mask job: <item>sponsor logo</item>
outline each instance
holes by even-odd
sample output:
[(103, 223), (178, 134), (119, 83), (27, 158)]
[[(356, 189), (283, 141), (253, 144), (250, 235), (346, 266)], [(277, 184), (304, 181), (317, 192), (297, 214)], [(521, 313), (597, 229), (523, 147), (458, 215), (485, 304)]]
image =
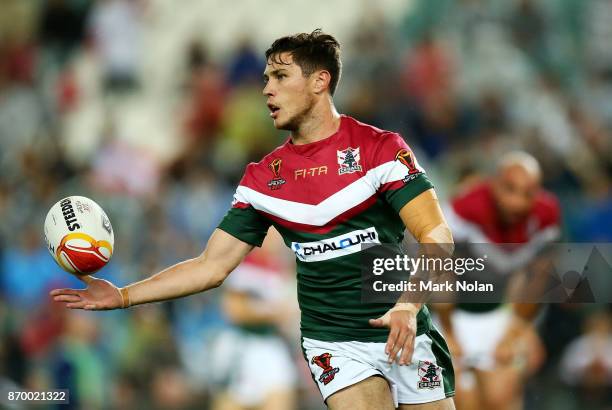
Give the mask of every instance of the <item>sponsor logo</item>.
[(337, 155), (338, 163), (340, 166), (338, 170), (339, 175), (350, 173), (358, 172), (362, 171), (362, 167), (359, 163), (360, 159), (360, 147), (354, 148), (350, 147), (344, 150), (337, 151)]
[(419, 361), (418, 366), (418, 374), (419, 380), (417, 384), (418, 389), (433, 389), (441, 386), (442, 378), (441, 374), (442, 368), (433, 363), (429, 361)]
[(406, 149), (400, 149), (396, 154), (395, 159), (405, 166), (406, 166), (408, 170), (408, 174), (404, 177), (402, 181), (406, 183), (412, 180), (422, 172), (418, 169), (416, 161), (413, 154), (410, 150)]
[(334, 379), (335, 375), (340, 371), (339, 367), (331, 367), (331, 361), (332, 355), (327, 352), (312, 358), (311, 363), (316, 365), (323, 369), (323, 372), (319, 378), (319, 382), (326, 385)]
[(313, 242), (303, 243), (292, 242), (291, 247), (298, 259), (304, 262), (312, 262), (326, 260), (358, 252), (361, 250), (361, 244), (374, 243), (380, 243), (376, 229), (371, 227), (366, 229), (353, 231), (349, 233)]
[(298, 169), (294, 171), (294, 179), (296, 180), (301, 177), (303, 179), (304, 179), (308, 176), (313, 176), (326, 175), (328, 170), (327, 166), (318, 166), (320, 167), (306, 168), (302, 169)]
[(112, 231), (112, 227), (109, 219), (104, 215), (102, 215), (102, 226), (108, 233), (110, 235)]
[(274, 176), (268, 183), (269, 188), (273, 190), (280, 189), (282, 185), (286, 183), (286, 180), (281, 177), (280, 175), (282, 163), (282, 160), (277, 158), (270, 163), (269, 167), (272, 172)]
[(60, 202), (62, 213), (66, 224), (69, 231), (73, 231), (80, 228), (80, 224), (77, 223), (77, 219), (70, 198), (66, 198)]

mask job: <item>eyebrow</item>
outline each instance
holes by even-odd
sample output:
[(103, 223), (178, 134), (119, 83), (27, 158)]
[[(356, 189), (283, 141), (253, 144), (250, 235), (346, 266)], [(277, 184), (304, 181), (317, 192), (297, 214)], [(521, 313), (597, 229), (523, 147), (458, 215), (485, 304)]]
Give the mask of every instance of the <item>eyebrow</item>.
[(269, 76), (275, 76), (287, 70), (283, 68), (279, 68), (277, 69), (271, 70), (268, 74), (264, 73), (263, 76), (264, 80), (265, 79), (269, 78)]

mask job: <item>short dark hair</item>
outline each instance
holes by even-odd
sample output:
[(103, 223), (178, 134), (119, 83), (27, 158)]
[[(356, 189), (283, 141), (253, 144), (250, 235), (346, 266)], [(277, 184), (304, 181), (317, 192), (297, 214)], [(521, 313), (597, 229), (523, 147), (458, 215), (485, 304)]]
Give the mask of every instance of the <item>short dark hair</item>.
[(290, 53), (295, 63), (301, 68), (304, 75), (309, 77), (315, 70), (322, 69), (327, 70), (331, 75), (329, 89), (332, 96), (338, 84), (341, 75), (340, 44), (333, 36), (325, 33), (321, 29), (317, 29), (310, 33), (301, 33), (280, 38), (274, 41), (265, 54), (267, 62), (271, 59), (274, 63), (285, 64), (280, 58), (280, 54), (286, 52)]

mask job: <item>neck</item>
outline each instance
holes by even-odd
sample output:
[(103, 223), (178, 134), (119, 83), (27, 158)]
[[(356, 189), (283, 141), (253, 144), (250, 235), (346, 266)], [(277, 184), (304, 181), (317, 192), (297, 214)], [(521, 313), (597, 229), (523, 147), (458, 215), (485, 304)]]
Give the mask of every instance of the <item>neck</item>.
[(292, 132), (291, 137), (293, 144), (300, 145), (316, 142), (326, 138), (337, 132), (340, 125), (340, 115), (332, 104), (317, 104), (309, 115), (301, 123), (297, 130)]

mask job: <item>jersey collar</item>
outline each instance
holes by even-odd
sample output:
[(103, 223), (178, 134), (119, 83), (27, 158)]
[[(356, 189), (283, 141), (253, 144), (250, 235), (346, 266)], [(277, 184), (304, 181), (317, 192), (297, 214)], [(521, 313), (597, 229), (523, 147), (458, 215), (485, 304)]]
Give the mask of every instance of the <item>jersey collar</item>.
[(309, 157), (328, 146), (333, 142), (337, 140), (347, 126), (346, 116), (342, 114), (340, 117), (340, 125), (337, 131), (333, 134), (321, 140), (315, 142), (304, 144), (298, 145), (294, 145), (291, 140), (291, 137), (288, 138), (284, 145), (288, 149), (299, 155)]

